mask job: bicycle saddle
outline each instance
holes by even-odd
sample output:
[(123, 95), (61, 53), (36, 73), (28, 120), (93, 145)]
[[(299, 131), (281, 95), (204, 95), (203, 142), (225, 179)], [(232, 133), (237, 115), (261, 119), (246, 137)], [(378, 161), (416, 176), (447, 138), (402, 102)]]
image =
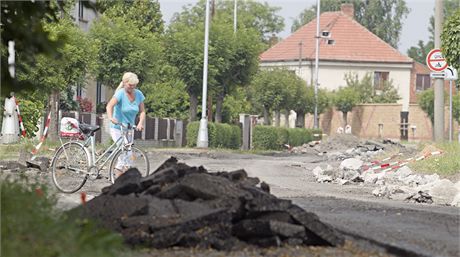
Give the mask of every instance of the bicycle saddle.
[(80, 123), (79, 126), (80, 130), (85, 134), (88, 134), (93, 133), (99, 130), (100, 128), (100, 126), (96, 125), (91, 125), (83, 123)]

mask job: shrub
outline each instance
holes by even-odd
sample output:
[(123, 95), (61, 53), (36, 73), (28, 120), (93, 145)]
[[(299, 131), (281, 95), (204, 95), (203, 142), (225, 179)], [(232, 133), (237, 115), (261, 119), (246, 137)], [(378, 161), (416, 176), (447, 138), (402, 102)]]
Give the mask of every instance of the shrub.
[(93, 221), (70, 219), (68, 215), (60, 213), (53, 208), (56, 202), (54, 197), (48, 195), (46, 186), (34, 183), (30, 183), (24, 179), (17, 181), (8, 178), (2, 182), (1, 207), (2, 212), (1, 219), (1, 246), (2, 256), (8, 257), (19, 256), (38, 256), (42, 257), (61, 256), (116, 256), (122, 248), (122, 239), (120, 235), (97, 228)]
[(291, 128), (285, 128), (266, 126), (256, 126), (254, 129), (253, 138), (253, 142), (254, 148), (264, 150), (278, 150), (282, 149), (284, 144), (288, 144), (291, 146), (298, 146), (311, 141), (316, 140), (321, 138), (321, 136), (316, 139), (315, 134), (321, 135), (322, 131), (317, 129)]
[[(227, 148), (236, 149), (240, 147), (241, 137), (241, 130), (239, 126), (220, 123), (216, 123), (208, 122), (208, 146), (212, 148)], [(198, 135), (200, 121), (196, 121), (188, 124), (186, 133), (187, 147), (196, 147)]]
[(19, 106), (20, 112), (26, 132), (26, 137), (31, 138), (35, 136), (35, 134), (39, 129), (37, 125), (40, 119), (43, 114), (40, 110), (44, 110), (44, 106), (41, 102), (37, 101), (28, 100), (24, 99), (20, 99), (19, 102)]

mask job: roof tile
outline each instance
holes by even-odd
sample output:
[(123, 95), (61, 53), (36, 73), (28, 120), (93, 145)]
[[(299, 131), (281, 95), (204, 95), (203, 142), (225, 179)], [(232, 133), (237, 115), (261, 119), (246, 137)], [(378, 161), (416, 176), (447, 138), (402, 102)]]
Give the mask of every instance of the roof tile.
[[(319, 59), (324, 60), (371, 62), (406, 63), (413, 63), (412, 59), (402, 54), (398, 51), (375, 35), (353, 19), (340, 11), (338, 12), (326, 12), (320, 15), (320, 26), (321, 30), (327, 30), (331, 32), (331, 39), (335, 40), (335, 45), (328, 45), (323, 38), (320, 42)], [(302, 59), (309, 59), (311, 60), (315, 58), (315, 51), (316, 19), (303, 26), (285, 39), (261, 54), (260, 57), (261, 62), (299, 60), (299, 43), (302, 42)]]

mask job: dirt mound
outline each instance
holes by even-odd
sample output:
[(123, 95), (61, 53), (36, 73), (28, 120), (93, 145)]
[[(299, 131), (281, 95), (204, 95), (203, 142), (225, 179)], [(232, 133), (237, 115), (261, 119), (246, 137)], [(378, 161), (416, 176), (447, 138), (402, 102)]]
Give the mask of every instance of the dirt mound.
[(339, 151), (357, 147), (359, 145), (364, 143), (357, 137), (351, 134), (338, 134), (333, 136), (332, 136), (321, 142), (321, 143), (318, 147), (323, 151), (337, 150)]
[(74, 210), (81, 217), (97, 219), (103, 227), (120, 232), (129, 245), (145, 245), (156, 248), (165, 248), (175, 246), (213, 248), (221, 250), (237, 249), (247, 244), (257, 245), (262, 247), (288, 245), (310, 245), (335, 246), (344, 244), (343, 237), (328, 225), (321, 222), (317, 215), (305, 211), (288, 200), (279, 199), (269, 193), (269, 186), (263, 182), (258, 186), (260, 179), (249, 177), (244, 170), (229, 172), (208, 173), (203, 167), (189, 167), (173, 157), (164, 162), (151, 176), (142, 178), (137, 169), (130, 169), (111, 186), (104, 188), (102, 194)]

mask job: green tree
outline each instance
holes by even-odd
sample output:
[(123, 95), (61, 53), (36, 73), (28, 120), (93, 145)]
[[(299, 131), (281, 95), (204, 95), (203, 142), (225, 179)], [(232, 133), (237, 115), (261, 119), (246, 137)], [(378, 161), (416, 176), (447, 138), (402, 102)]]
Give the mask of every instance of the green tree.
[(355, 107), (359, 102), (359, 96), (355, 89), (351, 87), (341, 87), (335, 94), (333, 102), (337, 109), (338, 110), (342, 112), (343, 116), (343, 126), (344, 128), (347, 124), (347, 118), (348, 112), (351, 112), (354, 106)]
[(447, 62), (460, 72), (460, 7), (454, 14), (449, 17), (444, 24), (442, 33), (441, 37), (442, 43), (442, 50), (443, 54), (447, 60)]
[(164, 31), (164, 24), (158, 0), (132, 0), (128, 1), (122, 0), (113, 0), (109, 1), (101, 0), (97, 0), (96, 3), (99, 12), (110, 18), (122, 18), (127, 21), (131, 21), (138, 28), (141, 33), (139, 36), (141, 36), (145, 33), (157, 33), (162, 34)]
[(417, 96), (417, 101), (420, 107), (428, 116), (433, 124), (434, 124), (434, 90), (431, 88), (424, 91)]
[[(62, 6), (57, 5), (63, 2), (49, 1), (0, 1), (1, 9), (2, 13), (1, 18), (1, 45), (0, 49), (1, 55), (1, 85), (0, 96), (9, 96), (11, 91), (19, 92), (25, 90), (30, 90), (34, 88), (36, 84), (31, 81), (16, 81), (14, 77), (10, 76), (8, 69), (8, 42), (14, 41), (16, 56), (21, 55), (23, 60), (16, 60), (16, 65), (24, 61), (28, 63), (33, 63), (34, 59), (37, 54), (51, 55), (56, 55), (58, 46), (63, 42), (60, 38), (59, 40), (49, 38), (49, 32), (45, 31), (42, 20), (46, 18), (50, 21), (57, 21)], [(16, 73), (21, 72), (21, 67), (16, 66)]]
[[(216, 107), (215, 122), (221, 122), (223, 103), (226, 95), (237, 87), (248, 83), (252, 75), (256, 72), (258, 65), (258, 55), (262, 48), (258, 32), (252, 28), (241, 26), (235, 34), (229, 21), (230, 11), (224, 7), (216, 6), (215, 14), (212, 19), (208, 55), (208, 95), (215, 98)], [(187, 91), (190, 97), (190, 120), (196, 119), (198, 104), (198, 97), (202, 91), (203, 48), (204, 42), (204, 2), (202, 1), (193, 7), (185, 8), (180, 14), (176, 14), (167, 34), (166, 40), (168, 48), (167, 55), (168, 61), (179, 69), (181, 78), (185, 82)]]
[[(370, 31), (395, 48), (397, 48), (402, 28), (402, 20), (406, 17), (409, 12), (409, 10), (404, 0), (376, 0), (372, 1), (350, 0), (344, 0), (340, 1), (332, 0), (322, 0), (320, 8), (320, 12), (335, 11), (339, 11), (342, 3), (353, 3), (355, 17), (356, 21), (365, 27)], [(316, 18), (316, 5), (313, 5), (312, 7), (303, 11), (294, 21), (290, 31), (295, 31), (303, 25)]]
[(261, 70), (256, 74), (250, 86), (250, 98), (253, 105), (260, 108), (263, 112), (265, 126), (270, 124), (270, 111), (279, 111), (286, 106), (286, 101), (289, 96), (289, 85), (290, 81), (289, 76), (296, 76), (288, 70), (279, 68), (278, 68), (267, 70), (268, 69)]
[(222, 122), (226, 123), (239, 124), (239, 114), (245, 113), (247, 114), (251, 113), (251, 109), (252, 107), (250, 102), (247, 98), (246, 89), (247, 88), (239, 87), (233, 91), (225, 97), (223, 105)]
[(391, 80), (383, 82), (383, 87), (379, 90), (375, 90), (372, 79), (372, 73), (366, 73), (364, 77), (360, 81), (357, 73), (350, 72), (345, 75), (345, 79), (347, 86), (353, 88), (355, 92), (357, 92), (359, 103), (394, 103), (401, 99), (396, 88), (393, 85), (393, 81)]
[(111, 18), (102, 16), (98, 21), (94, 23), (90, 31), (91, 37), (98, 47), (98, 51), (95, 56), (98, 64), (95, 72), (97, 80), (110, 87), (116, 88), (118, 85), (124, 72), (130, 71), (136, 73), (141, 81), (141, 89), (144, 84), (152, 83), (156, 80), (161, 68), (163, 50), (158, 36), (153, 33), (145, 33), (141, 35), (141, 32), (135, 24), (122, 18)]
[[(431, 15), (428, 29), (430, 33), (429, 39), (426, 43), (422, 40), (418, 41), (417, 46), (413, 46), (407, 50), (407, 55), (420, 63), (425, 64), (427, 56), (430, 50), (434, 48), (434, 15)], [(460, 8), (460, 3), (456, 0), (444, 0), (443, 2), (444, 20), (448, 19), (452, 15)]]
[(143, 86), (143, 90), (146, 92), (145, 97), (146, 97), (145, 102), (146, 110), (149, 116), (154, 117), (166, 117), (180, 119), (185, 119), (188, 117), (189, 103), (189, 97), (185, 89), (185, 84), (180, 78), (179, 73), (177, 69), (168, 65), (164, 65), (162, 71), (162, 75), (160, 79), (154, 83), (147, 84)]

